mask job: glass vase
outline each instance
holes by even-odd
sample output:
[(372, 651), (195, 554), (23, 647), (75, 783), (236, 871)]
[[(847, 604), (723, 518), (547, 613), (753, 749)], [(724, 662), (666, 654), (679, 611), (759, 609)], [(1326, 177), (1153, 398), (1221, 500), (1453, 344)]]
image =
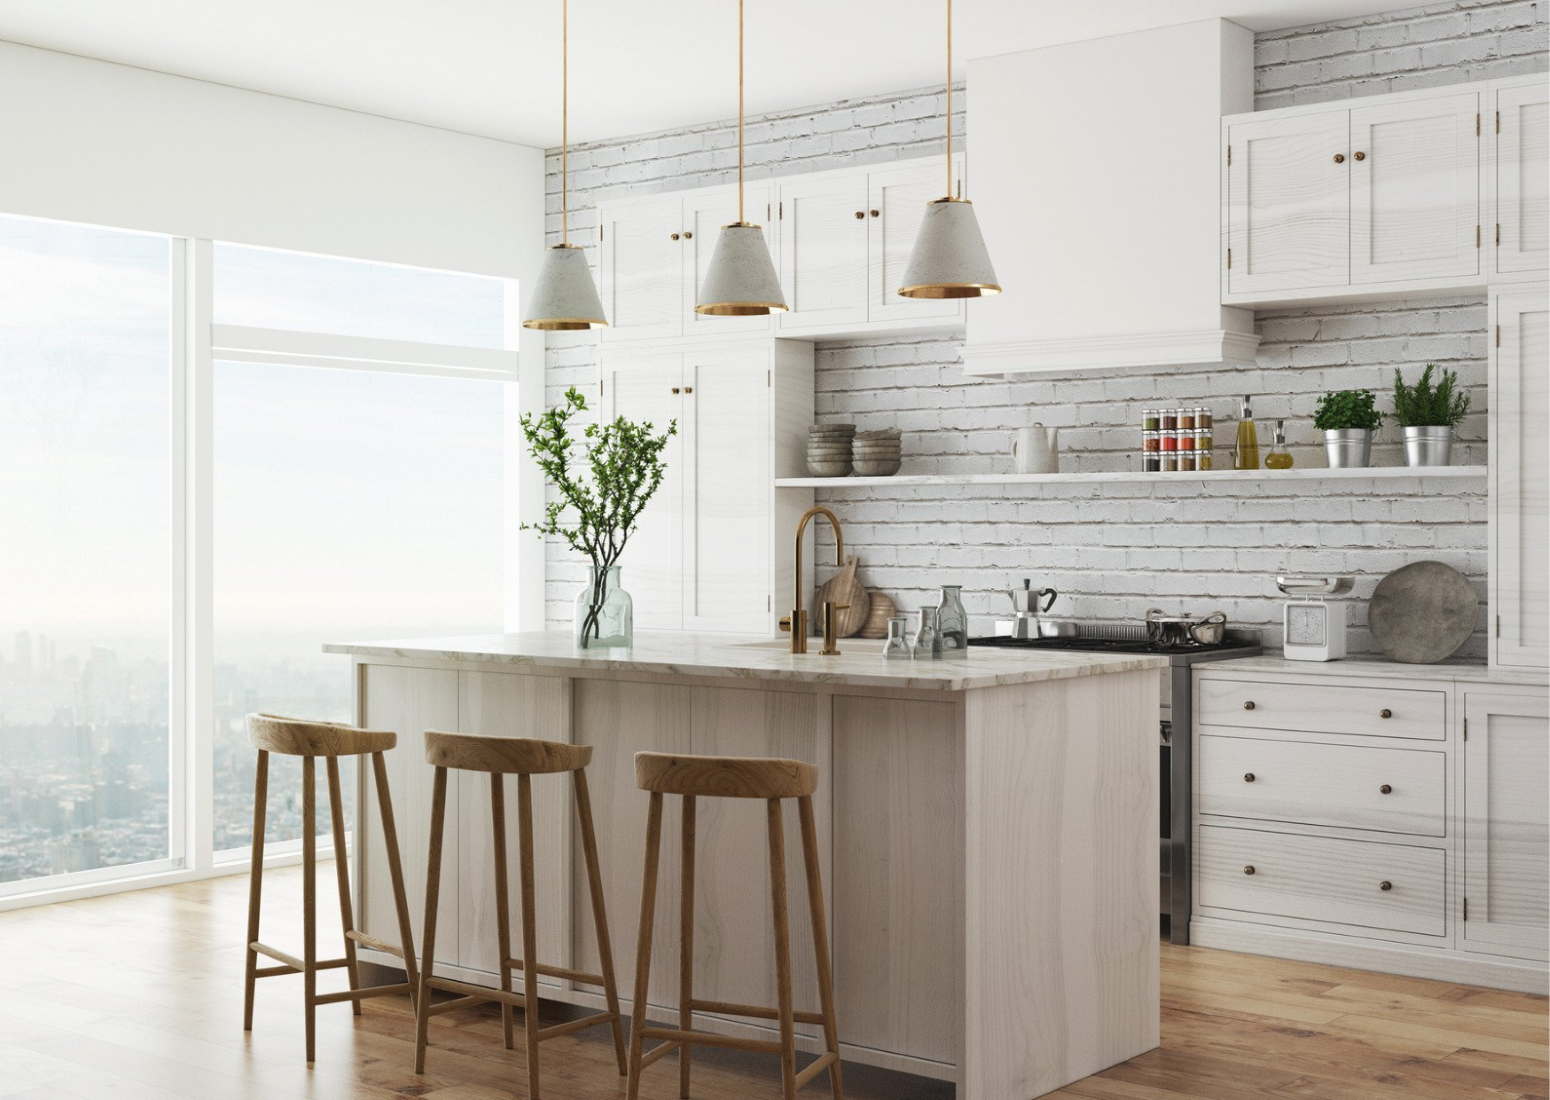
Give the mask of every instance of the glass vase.
[(587, 584), (576, 596), (574, 618), (575, 640), (578, 648), (587, 649), (629, 647), (633, 642), (633, 600), (620, 584), (621, 566), (607, 566), (600, 578), (595, 567), (589, 567)]
[(911, 652), (912, 658), (918, 660), (942, 659), (943, 654), (941, 635), (937, 627), (937, 608), (923, 607), (918, 610), (919, 620)]
[(961, 586), (946, 585), (942, 587), (937, 614), (937, 630), (940, 636), (943, 657), (967, 657), (968, 639), (968, 622), (966, 613), (960, 598)]
[(888, 619), (888, 632), (882, 654), (885, 659), (911, 659), (911, 650), (908, 632), (908, 619), (904, 616), (895, 616)]

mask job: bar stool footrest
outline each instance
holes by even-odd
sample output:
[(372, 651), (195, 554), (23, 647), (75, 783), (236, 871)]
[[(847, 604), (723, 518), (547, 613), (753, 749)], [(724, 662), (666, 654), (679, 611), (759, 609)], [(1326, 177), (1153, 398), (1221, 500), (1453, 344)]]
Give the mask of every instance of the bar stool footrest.
[[(259, 976), (270, 976), (282, 973), (305, 973), (305, 964), (302, 959), (276, 948), (256, 941), (249, 944), (249, 950), (273, 959), (282, 964), (284, 968), (263, 968), (257, 972)], [(317, 960), (314, 964), (314, 969), (319, 970), (340, 968), (348, 965), (349, 959), (342, 957), (337, 959)]]
[(795, 1078), (795, 1087), (799, 1089), (838, 1061), (838, 1056), (834, 1051), (828, 1051), (797, 1074)]
[(591, 1027), (611, 1022), (617, 1018), (614, 1013), (605, 1011), (573, 1020), (567, 1021), (539, 1030), (536, 1037), (540, 1041), (555, 1038)]
[[(532, 967), (538, 974), (593, 985), (602, 986), (604, 981), (601, 975), (548, 964), (536, 963)], [(513, 958), (505, 960), (503, 965), (512, 969), (525, 972), (526, 968), (523, 960)]]
[(402, 948), (355, 930), (351, 930), (345, 933), (346, 938), (361, 946), (401, 958), (405, 956)]
[[(760, 1019), (778, 1020), (779, 1014), (778, 1009), (728, 1002), (712, 1001), (693, 999), (688, 1003), (691, 1010), (722, 1015), (729, 1015)], [(793, 1022), (820, 1025), (825, 1022), (820, 1012), (793, 1012)]]
[(710, 1032), (648, 1027), (643, 1027), (641, 1033), (643, 1038), (674, 1041), (684, 1045), (697, 1044), (724, 1047), (730, 1049), (759, 1053), (782, 1053), (782, 1047), (779, 1041), (750, 1039), (734, 1036), (726, 1036)]
[(684, 1047), (683, 1043), (676, 1041), (664, 1042), (650, 1050), (643, 1053), (641, 1060), (641, 1070), (646, 1069), (666, 1055)]
[(407, 982), (387, 985), (366, 987), (317, 995), (314, 1002), (319, 1005), (359, 1000), (397, 994), (409, 994), (412, 988)]

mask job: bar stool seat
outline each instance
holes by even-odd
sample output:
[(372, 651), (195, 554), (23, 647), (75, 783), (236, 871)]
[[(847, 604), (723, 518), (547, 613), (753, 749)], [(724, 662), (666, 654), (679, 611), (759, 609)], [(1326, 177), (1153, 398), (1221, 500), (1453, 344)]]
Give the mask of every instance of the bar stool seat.
[[(627, 1085), (627, 1100), (638, 1100), (641, 1071), (675, 1049), (679, 1053), (680, 1097), (690, 1097), (691, 1047), (696, 1043), (780, 1056), (783, 1100), (793, 1100), (798, 1089), (827, 1069), (834, 1100), (844, 1100), (813, 800), (820, 773), (814, 765), (790, 759), (699, 756), (640, 752), (635, 755), (636, 787), (650, 793)], [(777, 1008), (695, 999), (693, 989), (696, 800), (701, 797), (765, 799), (767, 806), (767, 829), (776, 961)], [(682, 887), (680, 917), (679, 1028), (652, 1027), (646, 1020), (664, 795), (682, 796)], [(821, 1012), (798, 1012), (793, 1007), (782, 802), (790, 797), (798, 802)], [(692, 1030), (695, 1010), (777, 1021), (780, 1041), (749, 1039)], [(798, 1022), (823, 1025), (825, 1052), (800, 1072), (796, 1071), (794, 1025)], [(648, 1052), (643, 1048), (646, 1039), (662, 1040)]]
[[(407, 992), (413, 1002), (419, 988), (407, 901), (383, 753), (396, 747), (397, 736), (394, 732), (366, 730), (343, 724), (257, 713), (246, 717), (250, 739), (257, 750), (244, 998), (244, 1030), (252, 1030), (256, 979), (301, 973), (304, 977), (306, 1060), (315, 1061), (315, 1006), (350, 1001), (355, 1015), (360, 1015), (362, 999)], [(272, 753), (303, 758), (302, 826), (304, 942), (301, 957), (260, 942), (259, 936), (269, 757)], [(393, 946), (354, 929), (338, 757), (371, 757), (401, 942)], [(326, 760), (344, 953), (339, 959), (316, 959), (315, 760), (320, 757)], [(356, 958), (357, 944), (404, 959), (406, 982), (362, 988)], [(320, 995), (316, 991), (317, 970), (345, 967), (350, 985), (347, 990)], [(279, 965), (258, 967), (259, 955), (275, 960)]]
[[(523, 1007), (530, 1100), (540, 1100), (539, 1045), (542, 1041), (605, 1023), (611, 1026), (620, 1075), (627, 1073), (625, 1046), (613, 967), (598, 854), (585, 769), (592, 759), (593, 748), (528, 738), (510, 738), (426, 730), (424, 737), (427, 762), (434, 766), (423, 954), (417, 1010), (415, 1073), (424, 1073), (430, 1017), (473, 1004), (492, 1001), (501, 1004), (506, 1049), (514, 1048), (513, 1006)], [(433, 975), (448, 775), (450, 769), (490, 774), (495, 888), (500, 985), (498, 990)], [(599, 952), (600, 975), (537, 962), (531, 775), (567, 773), (572, 777)], [(606, 1011), (540, 1029), (537, 977), (541, 974), (603, 987)], [(523, 955), (514, 959), (511, 953), (504, 800), (504, 775), (518, 776), (518, 828)], [(431, 990), (462, 994), (453, 1000), (432, 1005)], [(511, 991), (512, 970), (524, 972), (524, 992)]]

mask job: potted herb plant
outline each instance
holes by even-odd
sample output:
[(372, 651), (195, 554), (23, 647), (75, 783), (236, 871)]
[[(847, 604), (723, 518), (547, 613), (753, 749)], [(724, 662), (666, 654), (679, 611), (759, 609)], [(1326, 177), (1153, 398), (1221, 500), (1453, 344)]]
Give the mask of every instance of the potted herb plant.
[(1344, 390), (1324, 394), (1319, 399), (1315, 412), (1315, 426), (1324, 431), (1328, 464), (1330, 468), (1359, 468), (1369, 466), (1373, 434), (1382, 424), (1382, 414), (1376, 409), (1374, 394), (1368, 390)]
[(588, 424), (577, 437), (570, 428), (571, 419), (588, 408), (582, 394), (574, 386), (567, 390), (564, 402), (538, 416), (524, 415), (519, 424), (533, 456), (557, 494), (546, 503), (542, 522), (520, 524), (523, 530), (534, 530), (541, 536), (559, 536), (590, 560), (588, 583), (576, 597), (574, 630), (578, 648), (629, 647), (633, 640), (633, 602), (620, 585), (619, 560), (646, 504), (660, 487), (667, 467), (661, 456), (670, 437), (677, 435), (676, 420), (670, 422), (665, 432), (656, 432), (651, 422), (633, 422), (621, 416), (610, 422)]
[(1457, 371), (1444, 368), (1437, 384), (1431, 382), (1435, 365), (1427, 363), (1418, 382), (1411, 386), (1404, 384), (1400, 370), (1396, 369), (1394, 386), (1395, 416), (1403, 429), (1407, 462), (1412, 467), (1450, 465), (1453, 430), (1470, 409), (1470, 395), (1457, 390)]

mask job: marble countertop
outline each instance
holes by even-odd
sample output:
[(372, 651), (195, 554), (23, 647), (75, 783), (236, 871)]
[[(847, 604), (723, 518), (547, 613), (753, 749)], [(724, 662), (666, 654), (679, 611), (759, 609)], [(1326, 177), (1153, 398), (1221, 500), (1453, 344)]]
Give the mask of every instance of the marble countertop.
[(1437, 682), (1531, 685), (1546, 685), (1550, 678), (1544, 670), (1521, 670), (1491, 669), (1484, 663), (1463, 661), (1432, 664), (1413, 664), (1391, 661), (1378, 657), (1356, 656), (1329, 662), (1291, 660), (1272, 654), (1260, 656), (1237, 658), (1197, 665), (1197, 671), (1213, 673), (1259, 672), (1292, 675), (1343, 677), (1365, 677)]
[(840, 656), (820, 656), (820, 642), (813, 638), (809, 654), (792, 655), (784, 639), (637, 631), (634, 646), (626, 650), (578, 650), (568, 630), (325, 644), (325, 652), (351, 655), (618, 672), (640, 672), (680, 676), (740, 678), (890, 688), (953, 691), (1168, 667), (1167, 658), (1145, 655), (1121, 655), (1047, 651), (1032, 653), (986, 648), (972, 648), (966, 658), (935, 661), (883, 660), (880, 641), (842, 639)]

